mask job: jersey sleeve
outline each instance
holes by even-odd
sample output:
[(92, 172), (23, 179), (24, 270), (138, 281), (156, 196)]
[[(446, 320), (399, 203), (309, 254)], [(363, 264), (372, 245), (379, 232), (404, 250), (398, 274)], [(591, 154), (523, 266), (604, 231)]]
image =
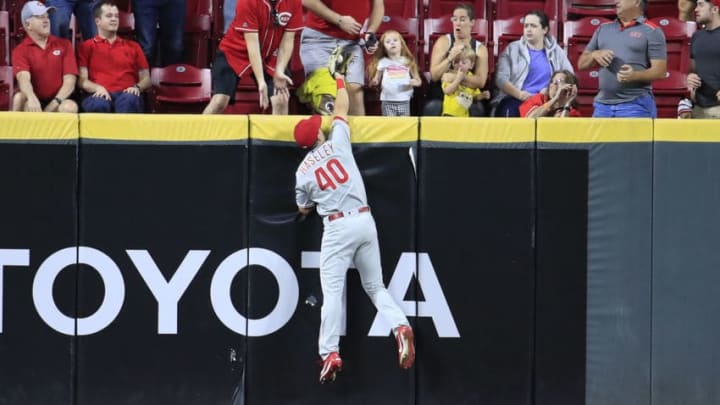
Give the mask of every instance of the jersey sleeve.
[(659, 28), (655, 28), (649, 33), (648, 38), (648, 58), (651, 60), (667, 60), (667, 50), (666, 39), (663, 31)]
[(254, 6), (258, 3), (247, 1), (238, 1), (236, 9), (236, 16), (235, 20), (238, 24), (234, 25), (234, 28), (239, 31), (248, 32), (257, 32), (260, 28), (260, 21), (257, 15), (258, 11)]
[(527, 117), (529, 113), (540, 106), (544, 103), (543, 96), (540, 92), (526, 99), (519, 107), (520, 117)]
[(17, 47), (13, 50), (12, 54), (13, 72), (13, 76), (16, 76), (19, 72), (24, 71), (30, 71), (30, 64), (26, 52), (21, 52), (20, 49), (25, 49), (25, 47)]
[(291, 15), (290, 19), (284, 31), (298, 31), (304, 28), (302, 4), (300, 0), (292, 1)]
[(77, 76), (78, 74), (77, 60), (75, 54), (72, 44), (68, 40), (64, 40), (64, 45), (65, 49), (63, 57), (63, 75), (71, 74)]
[(306, 184), (301, 183), (302, 179), (300, 175), (296, 173), (296, 185), (295, 189), (296, 201), (297, 206), (304, 208), (311, 208), (316, 204), (310, 199), (310, 195), (306, 188)]
[(345, 147), (351, 150), (350, 130), (348, 122), (344, 119), (339, 117), (334, 117), (332, 127), (331, 138), (335, 147)]
[(78, 50), (78, 67), (83, 68), (81, 67), (88, 68), (90, 54), (91, 52), (92, 42), (91, 44), (92, 39), (89, 39), (81, 44)]

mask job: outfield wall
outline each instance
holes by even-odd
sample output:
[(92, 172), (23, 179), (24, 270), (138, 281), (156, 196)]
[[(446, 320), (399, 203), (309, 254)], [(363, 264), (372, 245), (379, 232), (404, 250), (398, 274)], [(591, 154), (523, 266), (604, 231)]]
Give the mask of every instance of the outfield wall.
[(322, 402), (356, 404), (535, 404), (539, 405), (698, 404), (720, 403), (718, 349), (720, 305), (717, 300), (720, 186), (720, 136), (713, 120), (479, 119), (351, 117), (354, 147), (378, 229), (385, 282), (416, 328), (417, 364), (409, 373), (398, 369), (389, 326), (377, 316), (354, 271), (348, 274), (346, 333), (341, 342), (345, 368), (333, 385), (319, 385), (316, 348), (321, 300), (318, 272), (321, 220), (315, 215), (297, 222), (294, 200), (294, 171), (304, 155), (292, 142), (292, 126), (302, 117), (61, 114), (0, 113), (0, 366), (0, 404), (316, 404)]

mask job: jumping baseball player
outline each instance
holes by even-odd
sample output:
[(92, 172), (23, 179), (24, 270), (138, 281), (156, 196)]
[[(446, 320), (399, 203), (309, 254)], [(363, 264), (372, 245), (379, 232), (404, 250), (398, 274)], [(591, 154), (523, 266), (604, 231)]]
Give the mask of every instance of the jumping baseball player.
[(294, 137), (300, 147), (310, 150), (296, 171), (296, 201), (301, 215), (307, 215), (314, 207), (323, 219), (324, 230), (321, 244), (320, 265), (320, 279), (324, 299), (322, 308), (319, 338), (319, 353), (323, 360), (323, 367), (320, 374), (320, 382), (334, 381), (337, 372), (342, 369), (342, 360), (339, 353), (339, 344), (341, 328), (342, 296), (348, 268), (353, 260), (359, 272), (364, 289), (379, 312), (392, 325), (398, 346), (399, 366), (404, 369), (412, 367), (415, 357), (414, 338), (412, 330), (405, 315), (387, 291), (382, 280), (380, 253), (375, 222), (368, 206), (363, 180), (353, 156), (347, 117), (349, 101), (342, 72), (337, 70), (335, 58), (342, 52), (337, 48), (329, 64), (330, 73), (336, 80), (337, 93), (332, 128), (328, 137), (321, 129), (322, 118), (317, 114), (299, 122), (294, 129)]

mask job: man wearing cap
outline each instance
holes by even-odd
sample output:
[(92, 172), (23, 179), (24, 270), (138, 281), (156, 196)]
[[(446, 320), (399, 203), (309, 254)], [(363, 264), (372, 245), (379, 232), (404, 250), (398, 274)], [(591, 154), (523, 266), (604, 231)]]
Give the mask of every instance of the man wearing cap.
[(307, 10), (305, 28), (302, 33), (300, 47), (300, 56), (305, 72), (305, 76), (309, 77), (320, 68), (322, 68), (335, 47), (340, 46), (354, 54), (353, 62), (349, 67), (347, 77), (350, 102), (349, 115), (365, 116), (363, 87), (365, 80), (365, 71), (363, 49), (371, 54), (377, 50), (378, 44), (374, 34), (382, 22), (385, 13), (384, 0), (302, 0), (302, 4)]
[(89, 94), (82, 102), (82, 111), (89, 112), (108, 113), (113, 111), (117, 113), (140, 113), (144, 111), (142, 92), (151, 87), (148, 63), (138, 43), (117, 36), (119, 21), (119, 10), (115, 4), (106, 0), (101, 0), (95, 7), (93, 11), (98, 32), (97, 36), (82, 43), (78, 52), (78, 62), (80, 73), (79, 84), (82, 90)]
[(667, 67), (667, 51), (664, 33), (658, 26), (647, 20), (644, 14), (647, 0), (616, 0), (617, 20), (603, 24), (597, 29), (578, 61), (578, 68), (585, 71), (599, 65), (599, 91), (594, 101), (593, 117), (622, 117), (626, 118), (639, 117), (657, 118), (657, 109), (652, 92), (651, 81), (665, 79)]
[(240, 78), (250, 74), (258, 85), (259, 106), (263, 111), (271, 105), (273, 114), (282, 115), (288, 114), (289, 91), (288, 86), (294, 84), (286, 72), (293, 52), (295, 33), (303, 28), (301, 0), (244, 0), (237, 3), (235, 17), (221, 42), (212, 67), (213, 95), (203, 114), (221, 114), (228, 105), (234, 103), (236, 88)]
[(337, 91), (332, 128), (328, 137), (321, 128), (322, 118), (318, 114), (302, 120), (295, 126), (294, 137), (300, 147), (309, 151), (296, 172), (296, 202), (300, 214), (308, 215), (314, 207), (323, 219), (324, 230), (321, 244), (320, 263), (320, 279), (323, 296), (319, 341), (319, 353), (324, 363), (318, 380), (322, 383), (333, 381), (343, 365), (339, 352), (343, 305), (343, 294), (347, 271), (353, 260), (358, 270), (364, 289), (377, 309), (393, 329), (398, 347), (398, 362), (401, 369), (409, 369), (413, 364), (415, 357), (413, 332), (404, 313), (390, 295), (383, 283), (379, 247), (375, 222), (368, 206), (363, 180), (353, 155), (347, 118), (349, 102), (343, 74), (331, 71), (336, 80)]
[(697, 0), (697, 5), (695, 9), (695, 16), (698, 25), (704, 25), (704, 29), (696, 31), (693, 35), (691, 41), (691, 72), (687, 78), (687, 85), (692, 98), (695, 103), (692, 112), (693, 118), (720, 118), (720, 46), (720, 0)]
[(54, 8), (48, 7), (37, 1), (30, 1), (25, 3), (21, 11), (21, 19), (27, 35), (19, 45), (13, 49), (12, 57), (13, 65), (13, 72), (17, 80), (19, 91), (13, 96), (12, 111), (49, 112), (65, 112), (74, 113), (78, 112), (78, 106), (70, 97), (75, 89), (78, 72), (74, 51), (70, 41), (50, 35), (50, 22), (48, 14), (54, 12)]

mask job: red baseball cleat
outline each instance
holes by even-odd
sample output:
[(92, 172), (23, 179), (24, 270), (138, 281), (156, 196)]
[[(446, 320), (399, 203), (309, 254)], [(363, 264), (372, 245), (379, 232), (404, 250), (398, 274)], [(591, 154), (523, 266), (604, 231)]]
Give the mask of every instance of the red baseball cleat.
[(413, 366), (415, 358), (414, 335), (411, 327), (403, 325), (398, 327), (396, 337), (398, 349), (399, 366), (403, 369), (408, 369)]
[(330, 382), (334, 381), (336, 377), (336, 373), (342, 370), (342, 360), (338, 352), (333, 352), (328, 355), (324, 361), (322, 370), (321, 371), (319, 380), (321, 384), (330, 381)]

